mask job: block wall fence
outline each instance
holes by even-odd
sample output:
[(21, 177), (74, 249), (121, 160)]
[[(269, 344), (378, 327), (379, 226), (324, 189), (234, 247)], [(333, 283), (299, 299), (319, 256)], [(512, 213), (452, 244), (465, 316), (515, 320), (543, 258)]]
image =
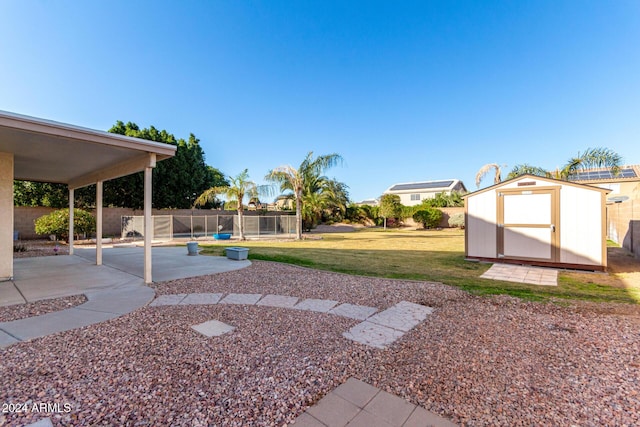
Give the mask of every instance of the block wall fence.
[(622, 202), (607, 205), (607, 230), (608, 238), (633, 253), (635, 258), (640, 259), (640, 197)]
[[(14, 230), (19, 231), (19, 238), (25, 240), (43, 238), (43, 236), (37, 235), (34, 230), (34, 221), (41, 216), (48, 214), (57, 209), (46, 207), (14, 207)], [(106, 237), (119, 237), (121, 234), (121, 216), (141, 216), (144, 214), (143, 210), (138, 210), (127, 208), (105, 208), (103, 210), (103, 235)], [(151, 215), (197, 216), (214, 215), (236, 215), (237, 211), (185, 209), (163, 210), (154, 210)], [(444, 228), (448, 227), (448, 220), (450, 216), (456, 213), (464, 213), (464, 208), (460, 207), (455, 207), (451, 208), (440, 208), (443, 212), (443, 217), (439, 226)], [(292, 212), (284, 211), (269, 211), (267, 215), (290, 215)], [(255, 211), (245, 211), (244, 214), (248, 216), (256, 216), (261, 214)], [(416, 226), (415, 222), (410, 218), (404, 221), (408, 226)], [(94, 213), (93, 209), (88, 211)]]
[[(24, 240), (35, 239), (40, 239), (44, 237), (36, 234), (34, 222), (36, 219), (58, 209), (45, 207), (14, 207), (14, 230), (19, 231), (19, 238)], [(143, 216), (145, 211), (127, 208), (105, 208), (103, 210), (103, 237), (120, 237), (121, 233), (121, 216)], [(158, 216), (165, 215), (182, 216), (189, 217), (187, 216), (226, 215), (236, 215), (238, 211), (185, 209), (158, 210), (154, 209), (151, 215)], [(291, 213), (287, 211), (269, 211), (268, 216), (281, 215), (290, 215)], [(262, 215), (258, 211), (244, 211), (245, 216), (255, 216)], [(87, 210), (95, 215), (95, 210)]]

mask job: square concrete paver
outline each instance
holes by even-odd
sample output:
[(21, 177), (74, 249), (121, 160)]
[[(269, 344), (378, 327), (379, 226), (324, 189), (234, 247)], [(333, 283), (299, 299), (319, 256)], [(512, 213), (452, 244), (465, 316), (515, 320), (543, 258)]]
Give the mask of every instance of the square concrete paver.
[(367, 321), (380, 325), (407, 332), (426, 319), (427, 316), (433, 312), (433, 308), (405, 301), (403, 301), (388, 309), (374, 315), (367, 319)]
[(293, 425), (297, 427), (320, 427), (324, 426), (343, 427), (366, 427), (456, 427), (452, 422), (407, 401), (354, 378), (349, 378), (347, 381), (328, 394), (315, 405), (309, 408), (294, 421)]
[(179, 304), (182, 305), (208, 305), (217, 304), (221, 299), (223, 294), (219, 293), (194, 293), (186, 296)]
[(232, 331), (236, 328), (223, 322), (216, 320), (211, 320), (206, 322), (192, 326), (192, 330), (193, 329), (202, 334), (208, 337), (219, 336)]
[(383, 349), (404, 335), (404, 332), (384, 326), (379, 325), (368, 321), (365, 321), (356, 325), (343, 334), (344, 337), (362, 344), (381, 349)]
[(301, 301), (293, 307), (295, 309), (306, 310), (324, 313), (328, 312), (338, 304), (338, 301), (318, 299), (306, 299)]
[(379, 310), (373, 307), (363, 306), (344, 303), (328, 311), (328, 313), (351, 318), (359, 320), (364, 320), (369, 317), (373, 314)]
[(355, 405), (335, 394), (331, 393), (325, 397), (313, 407), (309, 408), (307, 412), (323, 424), (330, 427), (343, 427), (359, 413), (361, 409)]
[(380, 390), (375, 387), (355, 378), (350, 378), (345, 382), (332, 391), (334, 393), (347, 400), (359, 407), (363, 407), (373, 399), (373, 398)]
[(407, 420), (414, 410), (416, 406), (399, 397), (383, 391), (380, 391), (364, 408), (364, 410), (381, 419), (389, 423), (397, 425), (402, 425)]
[(298, 299), (297, 297), (288, 296), (280, 295), (265, 295), (256, 305), (261, 305), (275, 307), (289, 308), (293, 308), (296, 303), (297, 303)]
[(170, 295), (161, 295), (151, 302), (150, 306), (157, 306), (176, 305), (180, 304), (185, 298), (188, 294), (172, 294)]
[(225, 298), (220, 301), (220, 304), (226, 304), (255, 305), (259, 301), (263, 294), (246, 294), (230, 293)]

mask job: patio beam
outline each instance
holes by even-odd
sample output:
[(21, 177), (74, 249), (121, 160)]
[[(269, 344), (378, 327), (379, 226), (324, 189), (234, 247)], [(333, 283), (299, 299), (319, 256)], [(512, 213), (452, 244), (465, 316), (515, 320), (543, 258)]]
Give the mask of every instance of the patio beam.
[(110, 180), (145, 170), (148, 167), (155, 167), (155, 153), (154, 156), (153, 165), (150, 164), (150, 153), (145, 153), (137, 157), (116, 165), (94, 171), (88, 174), (74, 178), (68, 182), (69, 188), (75, 189), (91, 185), (99, 181)]

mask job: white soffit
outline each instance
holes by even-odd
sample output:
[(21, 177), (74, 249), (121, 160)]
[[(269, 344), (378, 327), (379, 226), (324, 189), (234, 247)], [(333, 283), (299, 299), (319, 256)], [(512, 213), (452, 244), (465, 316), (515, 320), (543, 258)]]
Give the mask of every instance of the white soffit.
[(175, 156), (176, 146), (75, 126), (12, 113), (0, 110), (0, 152), (14, 153), (14, 179), (68, 184), (72, 189), (88, 185), (100, 180), (108, 180), (140, 171), (147, 166), (155, 166), (155, 162)]

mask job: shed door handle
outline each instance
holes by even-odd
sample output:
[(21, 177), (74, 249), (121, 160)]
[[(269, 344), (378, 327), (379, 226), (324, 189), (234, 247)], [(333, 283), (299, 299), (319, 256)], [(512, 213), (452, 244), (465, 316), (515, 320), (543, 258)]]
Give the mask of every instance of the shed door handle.
[(550, 226), (551, 231), (554, 232), (555, 232), (555, 226), (556, 225), (552, 224)]

